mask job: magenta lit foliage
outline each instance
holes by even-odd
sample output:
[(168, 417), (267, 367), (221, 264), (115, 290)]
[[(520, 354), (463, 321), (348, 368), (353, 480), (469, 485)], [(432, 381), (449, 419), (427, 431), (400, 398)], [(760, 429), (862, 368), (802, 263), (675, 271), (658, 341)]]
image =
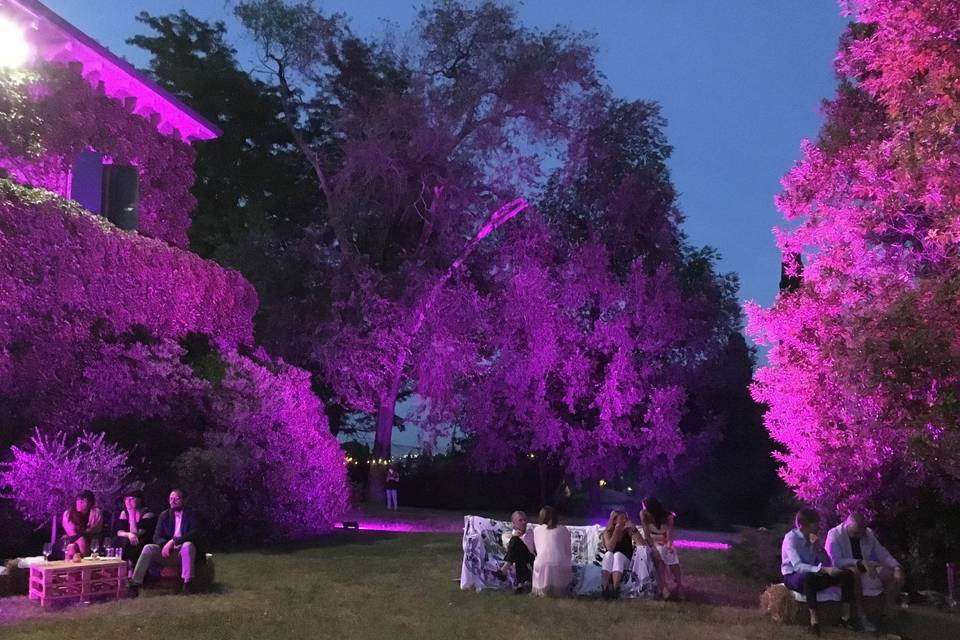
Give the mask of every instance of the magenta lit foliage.
[(63, 432), (49, 438), (37, 430), (31, 438), (31, 446), (26, 449), (12, 447), (12, 461), (0, 464), (0, 496), (13, 500), (21, 514), (31, 523), (38, 524), (58, 518), (61, 513), (72, 505), (75, 496), (82, 490), (91, 490), (100, 504), (113, 504), (120, 498), (131, 469), (129, 465), (127, 452), (104, 440), (104, 435), (83, 432), (75, 438), (68, 438)]
[[(8, 134), (1, 140), (0, 167), (7, 168), (17, 181), (68, 196), (69, 176), (73, 163), (79, 154), (90, 149), (103, 154), (114, 163), (135, 165), (139, 173), (139, 233), (184, 248), (188, 245), (187, 231), (196, 201), (190, 190), (194, 180), (193, 166), (194, 152), (191, 146), (175, 137), (161, 134), (149, 120), (127, 111), (122, 103), (98, 92), (71, 67), (54, 63), (41, 63), (29, 74), (0, 70), (0, 81), (6, 94), (3, 107), (13, 106), (21, 128), (28, 127), (32, 121), (42, 133), (37, 140), (26, 133), (19, 144), (11, 144)], [(0, 132), (7, 134), (0, 121)]]
[[(0, 181), (0, 253), (15, 257), (0, 266), (0, 408), (40, 426), (42, 434), (78, 431), (97, 423), (131, 424), (190, 425), (203, 430), (205, 452), (218, 454), (224, 476), (204, 479), (194, 492), (216, 495), (234, 492), (238, 499), (233, 510), (253, 520), (270, 523), (269, 536), (284, 538), (324, 531), (345, 508), (347, 492), (344, 464), (338, 443), (330, 434), (306, 372), (249, 350), (256, 299), (252, 288), (240, 276), (162, 242), (118, 230), (49, 193)], [(190, 357), (182, 342), (187, 333), (208, 335), (211, 347), (207, 371), (187, 363)], [(173, 442), (183, 437), (174, 429), (167, 435)]]
[(506, 291), (490, 314), (494, 320), (492, 355), (476, 375), (465, 403), (460, 425), (472, 438), (474, 459), (479, 467), (495, 470), (510, 466), (520, 453), (546, 457), (557, 462), (578, 481), (630, 471), (659, 480), (671, 475), (687, 456), (692, 457), (718, 436), (715, 424), (705, 424), (693, 432), (682, 425), (687, 409), (686, 385), (696, 377), (696, 358), (708, 354), (712, 336), (695, 322), (697, 301), (682, 297), (679, 280), (667, 264), (650, 273), (638, 259), (622, 279), (613, 272), (610, 253), (600, 244), (584, 244), (563, 261), (543, 255), (552, 250), (533, 234), (514, 234), (514, 252), (498, 277)]
[(913, 493), (932, 490), (948, 501), (960, 500), (960, 415), (956, 390), (960, 381), (960, 216), (960, 139), (956, 135), (960, 116), (960, 66), (960, 3), (942, 0), (860, 0), (842, 3), (857, 19), (843, 39), (836, 63), (842, 82), (835, 99), (826, 105), (827, 120), (819, 141), (802, 145), (804, 157), (783, 180), (784, 190), (776, 202), (791, 226), (775, 232), (784, 255), (803, 254), (803, 285), (795, 292), (782, 292), (771, 309), (749, 306), (750, 330), (757, 341), (770, 347), (768, 364), (757, 372), (753, 396), (769, 406), (765, 422), (773, 438), (785, 446), (782, 475), (801, 499), (839, 510), (855, 505), (890, 514), (906, 509)]
[(310, 373), (284, 363), (270, 361), (265, 355), (246, 357), (233, 352), (223, 355), (229, 371), (221, 387), (213, 396), (209, 415), (230, 438), (235, 440), (252, 462), (250, 474), (266, 484), (265, 507), (260, 516), (266, 515), (271, 523), (273, 537), (281, 539), (297, 538), (320, 532), (332, 526), (333, 520), (346, 510), (348, 491), (343, 453), (336, 439), (331, 436), (321, 404), (311, 389)]
[[(103, 335), (121, 333), (138, 325), (156, 337), (177, 338), (191, 331), (208, 334), (228, 347), (252, 341), (252, 318), (256, 308), (256, 294), (250, 285), (238, 274), (158, 241), (123, 231), (46, 192), (21, 187), (0, 180), (0, 253), (11, 258), (0, 263), (0, 388), (9, 399), (17, 399), (28, 416), (33, 405), (45, 411), (57, 406), (73, 412), (77, 402), (50, 403), (57, 396), (71, 397), (81, 386), (85, 367), (93, 365), (109, 345), (102, 342)], [(36, 393), (39, 388), (54, 396)], [(77, 423), (69, 417), (64, 425)]]

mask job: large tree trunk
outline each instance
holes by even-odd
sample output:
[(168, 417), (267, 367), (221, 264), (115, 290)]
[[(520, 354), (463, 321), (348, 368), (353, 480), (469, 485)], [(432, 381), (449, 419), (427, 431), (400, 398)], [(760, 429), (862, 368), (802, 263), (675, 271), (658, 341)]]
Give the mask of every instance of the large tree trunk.
[(395, 399), (382, 398), (378, 407), (374, 445), (372, 452), (372, 458), (368, 474), (366, 497), (366, 501), (370, 504), (384, 503), (385, 497), (385, 484), (386, 466), (377, 463), (382, 459), (389, 459), (391, 454), (392, 442), (393, 418), (395, 410)]
[[(465, 261), (481, 241), (495, 229), (526, 209), (530, 205), (522, 198), (518, 198), (503, 205), (491, 214), (490, 218), (474, 239), (467, 243), (460, 255), (432, 285), (421, 298), (418, 305), (413, 310), (410, 326), (406, 330), (403, 342), (398, 348), (389, 389), (378, 401), (376, 429), (373, 453), (373, 460), (390, 460), (392, 444), (393, 421), (402, 378), (410, 345), (420, 332), (442, 289), (457, 270), (462, 267)], [(372, 463), (368, 474), (367, 493), (367, 502), (385, 501), (385, 485), (386, 465)]]
[(395, 375), (390, 388), (379, 400), (377, 410), (375, 438), (372, 454), (372, 460), (369, 468), (366, 495), (366, 501), (371, 504), (385, 503), (385, 480), (387, 465), (377, 464), (378, 460), (390, 460), (392, 451), (392, 437), (397, 398), (399, 394), (400, 375)]

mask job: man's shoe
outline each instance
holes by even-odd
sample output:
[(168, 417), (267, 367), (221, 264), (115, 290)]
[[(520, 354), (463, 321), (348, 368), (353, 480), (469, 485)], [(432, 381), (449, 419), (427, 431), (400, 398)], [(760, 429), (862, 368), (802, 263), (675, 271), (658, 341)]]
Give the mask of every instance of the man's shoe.
[(819, 624), (814, 623), (816, 624), (811, 624), (809, 628), (812, 635), (820, 637), (821, 633)]
[(196, 593), (195, 589), (190, 581), (184, 581), (180, 591), (180, 595), (191, 595)]
[(861, 630), (867, 633), (877, 633), (877, 628), (872, 624), (868, 618), (865, 615), (860, 617), (860, 622), (859, 620)]
[(516, 595), (520, 595), (528, 593), (532, 590), (532, 586), (530, 582), (525, 582), (520, 584), (516, 587), (514, 592)]
[(858, 632), (862, 630), (860, 624), (854, 620), (849, 618), (841, 618), (840, 621), (839, 626), (848, 630)]
[(126, 594), (128, 598), (137, 598), (140, 594), (140, 590), (141, 588), (139, 584), (134, 583), (130, 582), (127, 587)]

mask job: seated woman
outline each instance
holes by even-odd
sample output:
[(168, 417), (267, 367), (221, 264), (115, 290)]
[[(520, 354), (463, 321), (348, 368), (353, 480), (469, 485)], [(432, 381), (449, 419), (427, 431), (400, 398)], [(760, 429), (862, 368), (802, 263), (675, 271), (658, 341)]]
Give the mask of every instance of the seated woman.
[(662, 599), (668, 599), (672, 595), (666, 585), (666, 574), (670, 574), (675, 584), (675, 593), (678, 599), (683, 600), (682, 577), (678, 555), (673, 545), (673, 528), (676, 515), (667, 511), (655, 497), (649, 497), (643, 500), (640, 516), (644, 542), (650, 547), (658, 575)]
[(89, 553), (92, 540), (99, 538), (102, 532), (103, 517), (100, 509), (95, 506), (95, 496), (90, 490), (83, 490), (77, 494), (74, 505), (63, 513), (62, 520), (62, 525), (66, 534), (63, 538), (65, 546), (74, 545), (77, 553), (85, 557)]
[(544, 505), (539, 514), (540, 526), (534, 529), (534, 541), (537, 554), (533, 566), (532, 589), (534, 594), (540, 596), (562, 596), (568, 593), (573, 576), (572, 565), (571, 537), (567, 527), (558, 524), (558, 517), (553, 507)]
[(624, 571), (630, 566), (633, 555), (633, 539), (638, 536), (637, 530), (629, 520), (625, 511), (615, 510), (611, 512), (608, 524), (602, 535), (602, 541), (606, 550), (604, 554), (601, 567), (602, 591), (602, 599), (614, 599), (619, 597), (620, 587)]
[(116, 520), (115, 535), (117, 540), (123, 548), (122, 557), (129, 562), (131, 567), (135, 566), (145, 545), (151, 543), (153, 534), (156, 524), (156, 515), (141, 506), (142, 494), (139, 490), (131, 490), (126, 492), (123, 502), (123, 508)]

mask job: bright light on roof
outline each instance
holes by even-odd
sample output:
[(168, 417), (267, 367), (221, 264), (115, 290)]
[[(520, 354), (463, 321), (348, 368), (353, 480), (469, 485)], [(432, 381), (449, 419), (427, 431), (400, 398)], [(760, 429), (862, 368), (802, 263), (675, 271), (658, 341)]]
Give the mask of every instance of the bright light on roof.
[(24, 31), (20, 26), (6, 18), (0, 16), (0, 68), (6, 68), (19, 67), (26, 63), (30, 53), (30, 48), (25, 38)]

